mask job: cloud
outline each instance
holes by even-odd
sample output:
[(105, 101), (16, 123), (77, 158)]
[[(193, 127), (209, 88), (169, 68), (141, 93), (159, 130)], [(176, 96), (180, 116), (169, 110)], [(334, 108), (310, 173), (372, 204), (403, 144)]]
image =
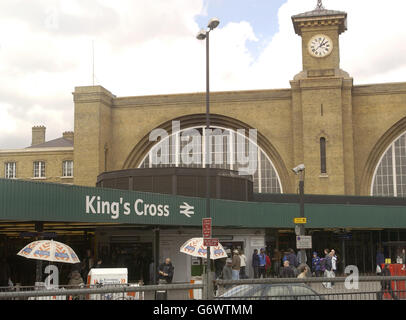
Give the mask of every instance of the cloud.
[[(205, 43), (194, 38), (201, 26), (195, 22), (196, 16), (206, 14), (207, 10), (203, 0), (118, 0), (113, 2), (108, 0), (76, 0), (68, 1), (46, 0), (1, 0), (0, 9), (0, 149), (25, 147), (30, 144), (32, 125), (47, 125), (47, 140), (61, 137), (62, 131), (73, 130), (73, 102), (71, 93), (75, 86), (92, 85), (92, 42), (94, 46), (95, 83), (102, 85), (117, 96), (201, 92), (205, 90)], [(219, 26), (210, 36), (210, 83), (212, 91), (289, 88), (289, 82), (301, 69), (301, 39), (294, 32), (290, 16), (314, 9), (315, 1), (288, 0), (280, 7), (278, 15), (279, 31), (265, 44), (259, 41), (250, 21), (237, 21)], [(406, 29), (400, 26), (406, 7), (406, 3), (398, 0), (387, 0), (384, 4), (378, 0), (329, 0), (324, 3), (328, 9), (348, 11), (348, 31), (341, 35), (341, 68), (354, 77), (355, 84), (406, 81)], [(251, 55), (247, 43), (260, 45), (260, 54)], [(267, 14), (259, 11), (258, 15)]]

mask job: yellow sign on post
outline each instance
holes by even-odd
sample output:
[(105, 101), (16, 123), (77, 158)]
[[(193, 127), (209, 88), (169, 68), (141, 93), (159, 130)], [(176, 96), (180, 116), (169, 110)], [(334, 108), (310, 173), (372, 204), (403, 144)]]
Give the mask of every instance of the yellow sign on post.
[(305, 224), (307, 223), (307, 219), (304, 217), (300, 217), (302, 218), (294, 218), (294, 223), (297, 224)]

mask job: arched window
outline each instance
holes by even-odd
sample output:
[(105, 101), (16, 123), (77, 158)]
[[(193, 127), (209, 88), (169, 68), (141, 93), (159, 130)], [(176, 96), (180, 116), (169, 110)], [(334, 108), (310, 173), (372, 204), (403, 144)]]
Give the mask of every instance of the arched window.
[(323, 174), (327, 173), (326, 162), (326, 140), (323, 136), (321, 139), (320, 137), (320, 151), (321, 169), (321, 173)]
[[(242, 168), (246, 168), (248, 164), (243, 164), (238, 159), (243, 159), (247, 161), (250, 159), (255, 159), (255, 172), (252, 176), (253, 178), (254, 192), (261, 193), (281, 193), (283, 192), (279, 176), (271, 160), (262, 149), (248, 138), (235, 130), (220, 127), (216, 126), (212, 126), (211, 158), (210, 165), (211, 168), (219, 168), (233, 170), (238, 170)], [(194, 135), (205, 137), (205, 126), (198, 126), (200, 127), (187, 128), (166, 137), (155, 144), (141, 162), (138, 168), (171, 167), (205, 167), (206, 159), (205, 139), (194, 139)], [(158, 157), (167, 161), (163, 164), (153, 160)], [(185, 139), (184, 134), (188, 131), (189, 139)], [(188, 151), (185, 155), (185, 149)], [(251, 147), (255, 144), (255, 148)]]
[(371, 195), (379, 196), (406, 197), (406, 133), (404, 133), (394, 141), (386, 150), (380, 160), (377, 167), (376, 167), (372, 182)]

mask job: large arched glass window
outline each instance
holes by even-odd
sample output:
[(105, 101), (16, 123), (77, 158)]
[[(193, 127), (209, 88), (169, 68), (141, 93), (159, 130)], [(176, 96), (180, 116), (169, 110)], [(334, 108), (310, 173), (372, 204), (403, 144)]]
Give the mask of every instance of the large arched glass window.
[[(261, 193), (282, 193), (283, 191), (278, 174), (272, 162), (263, 150), (254, 142), (244, 135), (234, 130), (215, 126), (211, 126), (212, 131), (211, 154), (210, 168), (219, 168), (233, 170), (237, 170), (247, 167), (247, 163), (243, 164), (239, 159), (244, 159), (248, 161), (249, 157), (256, 160), (255, 172), (252, 176), (253, 178), (254, 192)], [(194, 135), (204, 137), (205, 133), (205, 126), (200, 126), (181, 130), (164, 138), (155, 144), (141, 162), (138, 168), (173, 167), (205, 167), (205, 139), (194, 139)], [(164, 164), (154, 161), (157, 157), (164, 158), (167, 160)], [(188, 130), (189, 139), (185, 139), (184, 135)], [(191, 151), (186, 156), (184, 149)], [(255, 148), (251, 147), (255, 144)], [(165, 147), (162, 146), (166, 143)]]
[(383, 155), (374, 173), (371, 191), (371, 195), (377, 196), (406, 197), (406, 133), (404, 133), (394, 141), (387, 149)]

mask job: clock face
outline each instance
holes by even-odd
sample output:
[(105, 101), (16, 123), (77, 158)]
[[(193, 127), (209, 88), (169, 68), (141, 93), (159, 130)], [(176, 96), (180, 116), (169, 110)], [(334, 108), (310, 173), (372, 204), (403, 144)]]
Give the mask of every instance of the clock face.
[(308, 50), (311, 55), (317, 58), (321, 58), (327, 56), (332, 52), (333, 46), (332, 40), (327, 36), (322, 34), (318, 34), (318, 35), (313, 36), (310, 40), (308, 44)]

